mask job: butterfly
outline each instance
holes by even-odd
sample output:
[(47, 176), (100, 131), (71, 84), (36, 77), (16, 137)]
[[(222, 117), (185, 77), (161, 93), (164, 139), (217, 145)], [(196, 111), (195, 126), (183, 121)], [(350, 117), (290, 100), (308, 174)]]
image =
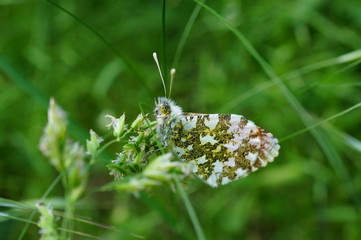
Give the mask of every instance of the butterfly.
[[(188, 162), (192, 165), (193, 172), (201, 179), (212, 187), (217, 187), (246, 176), (273, 161), (278, 155), (280, 147), (277, 140), (272, 134), (257, 126), (251, 121), (240, 115), (232, 114), (217, 114), (187, 113), (183, 112), (181, 107), (177, 105), (171, 99), (164, 97), (159, 97), (155, 102), (155, 107), (154, 112), (157, 119), (157, 135), (164, 146), (170, 146), (181, 160)], [(157, 64), (159, 72), (161, 72), (155, 53), (153, 56)], [(161, 75), (164, 88), (166, 93), (164, 81)]]
[(166, 146), (171, 146), (180, 159), (192, 164), (194, 173), (212, 187), (217, 187), (246, 176), (273, 161), (278, 154), (280, 147), (277, 140), (272, 134), (257, 126), (251, 121), (240, 115), (232, 114), (216, 114), (184, 113), (181, 108), (168, 98), (163, 97), (159, 97), (156, 102), (156, 106), (154, 112), (157, 118), (157, 135), (161, 142)]

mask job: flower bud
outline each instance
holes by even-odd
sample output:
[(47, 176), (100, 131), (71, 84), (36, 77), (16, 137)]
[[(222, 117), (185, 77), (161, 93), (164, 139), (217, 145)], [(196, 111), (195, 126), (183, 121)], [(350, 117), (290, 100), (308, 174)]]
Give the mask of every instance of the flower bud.
[(101, 142), (104, 140), (96, 134), (93, 130), (90, 130), (90, 140), (87, 140), (86, 143), (87, 153), (91, 155), (95, 155), (95, 154), (99, 147)]
[(57, 170), (61, 170), (64, 166), (62, 160), (62, 151), (66, 140), (67, 124), (66, 115), (64, 111), (56, 104), (53, 98), (51, 98), (48, 110), (48, 122), (45, 128), (44, 127), (44, 132), (41, 138), (40, 142), (39, 147), (41, 151), (46, 157), (50, 159), (51, 164), (55, 166)]
[(141, 125), (144, 120), (144, 118), (143, 114), (139, 114), (136, 119), (132, 122), (131, 127), (132, 129), (136, 129)]
[(114, 117), (110, 115), (108, 115), (104, 116), (111, 119), (111, 123), (107, 125), (108, 128), (112, 127), (113, 129), (113, 135), (119, 139), (124, 130), (125, 126), (125, 115), (124, 113), (121, 117), (117, 118)]

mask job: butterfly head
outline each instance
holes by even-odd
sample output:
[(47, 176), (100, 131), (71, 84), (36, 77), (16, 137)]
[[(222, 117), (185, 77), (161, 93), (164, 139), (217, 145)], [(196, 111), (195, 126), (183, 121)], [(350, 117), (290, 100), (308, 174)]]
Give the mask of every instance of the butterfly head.
[(159, 97), (156, 101), (155, 103), (156, 107), (155, 106), (154, 112), (158, 120), (159, 121), (163, 122), (166, 119), (172, 120), (177, 119), (183, 114), (181, 107), (177, 106), (173, 101), (167, 98), (163, 97)]

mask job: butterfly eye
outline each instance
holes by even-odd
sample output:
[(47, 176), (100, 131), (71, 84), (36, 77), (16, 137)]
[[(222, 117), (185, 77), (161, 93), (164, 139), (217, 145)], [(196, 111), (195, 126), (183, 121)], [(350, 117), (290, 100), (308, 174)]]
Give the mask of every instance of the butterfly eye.
[(160, 109), (162, 114), (167, 115), (169, 115), (171, 111), (170, 110), (170, 106), (168, 105), (163, 105), (161, 109)]

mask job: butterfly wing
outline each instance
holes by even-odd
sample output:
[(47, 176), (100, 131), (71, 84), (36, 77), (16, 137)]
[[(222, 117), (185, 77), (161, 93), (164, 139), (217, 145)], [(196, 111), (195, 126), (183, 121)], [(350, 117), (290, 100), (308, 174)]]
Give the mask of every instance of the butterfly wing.
[(203, 114), (185, 113), (179, 120), (171, 126), (172, 132), (169, 140), (173, 145), (175, 151), (182, 160), (192, 163), (194, 173), (211, 186), (216, 187), (246, 176), (262, 167), (266, 166), (268, 162), (272, 162), (274, 158), (278, 155), (279, 146), (278, 141), (273, 135), (260, 128), (250, 121), (240, 115), (228, 114)]

